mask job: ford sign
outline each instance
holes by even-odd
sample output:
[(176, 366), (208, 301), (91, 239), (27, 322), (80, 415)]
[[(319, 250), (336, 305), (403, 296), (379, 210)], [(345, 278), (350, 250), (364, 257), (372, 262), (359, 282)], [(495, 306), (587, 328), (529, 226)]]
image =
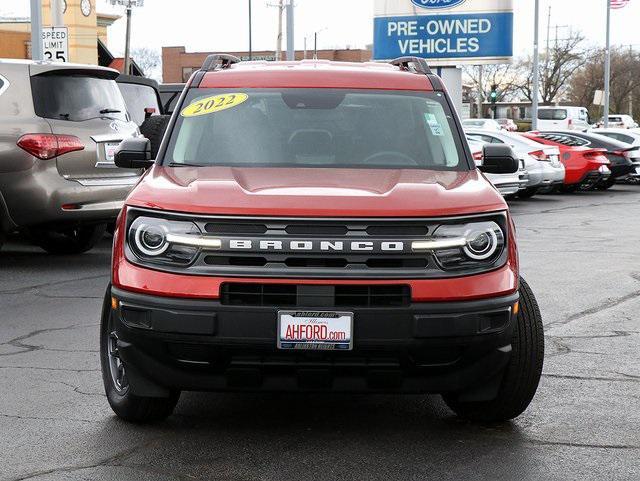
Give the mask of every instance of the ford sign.
[(459, 5), (465, 2), (467, 0), (411, 0), (413, 4), (419, 7), (427, 9), (440, 9), (451, 8)]

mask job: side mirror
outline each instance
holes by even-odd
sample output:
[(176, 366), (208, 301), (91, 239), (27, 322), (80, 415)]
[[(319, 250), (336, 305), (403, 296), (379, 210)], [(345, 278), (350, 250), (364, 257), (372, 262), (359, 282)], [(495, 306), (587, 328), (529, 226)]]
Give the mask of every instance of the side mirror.
[(154, 162), (151, 157), (151, 144), (148, 138), (142, 137), (128, 138), (121, 142), (114, 155), (114, 161), (116, 166), (122, 168), (134, 169), (147, 168), (151, 166)]
[(483, 151), (483, 164), (478, 167), (482, 172), (494, 174), (501, 174), (516, 173), (519, 169), (519, 159), (510, 146), (502, 144), (489, 144), (484, 146)]

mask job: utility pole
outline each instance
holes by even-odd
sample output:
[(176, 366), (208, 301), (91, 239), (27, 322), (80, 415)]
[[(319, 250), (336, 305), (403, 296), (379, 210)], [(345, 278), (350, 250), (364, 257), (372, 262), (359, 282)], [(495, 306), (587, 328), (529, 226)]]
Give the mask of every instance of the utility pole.
[(248, 0), (248, 10), (249, 32), (249, 61), (253, 60), (252, 45), (252, 0)]
[(32, 60), (39, 61), (43, 60), (42, 22), (42, 4), (41, 0), (30, 0), (31, 20), (31, 54)]
[(482, 64), (478, 66), (478, 84), (477, 107), (477, 118), (482, 120), (483, 116), (483, 87), (483, 66)]
[(52, 26), (60, 27), (64, 27), (63, 10), (63, 5), (62, 0), (51, 0), (51, 6)]
[(126, 75), (130, 75), (131, 70), (130, 51), (131, 21), (132, 11), (131, 2), (129, 2), (126, 7), (126, 36), (125, 45), (124, 62), (124, 66), (123, 73)]
[(303, 59), (307, 60), (307, 38), (305, 35), (304, 40), (304, 44)]
[(282, 61), (282, 40), (283, 30), (282, 19), (284, 6), (283, 5), (283, 0), (279, 0), (278, 9), (278, 29), (277, 40), (276, 57), (276, 61)]
[(604, 128), (609, 128), (610, 95), (610, 85), (611, 65), (610, 38), (611, 16), (611, 0), (607, 0), (606, 40), (605, 61), (605, 89), (604, 110), (603, 114), (604, 118)]
[(316, 60), (318, 59), (317, 48), (317, 43), (318, 31), (314, 32), (314, 54), (313, 59)]
[[(633, 89), (630, 89), (629, 95), (628, 106), (629, 115), (633, 118)], [(629, 45), (629, 48), (630, 60), (633, 60), (634, 53), (633, 50), (633, 45)]]
[(533, 65), (532, 98), (532, 109), (531, 113), (532, 119), (532, 130), (537, 130), (538, 126), (539, 89), (539, 20), (540, 0), (535, 0), (534, 29), (534, 44)]
[(546, 54), (544, 70), (544, 83), (542, 87), (546, 90), (546, 86), (549, 69), (550, 53), (550, 41), (551, 19), (551, 5), (548, 8), (547, 30), (546, 45)]
[(287, 61), (295, 61), (294, 32), (294, 0), (288, 0), (287, 5)]
[(548, 9), (547, 30), (546, 47), (547, 57), (546, 62), (547, 66), (549, 61), (550, 41), (551, 19), (551, 14), (552, 8), (553, 7), (549, 6)]
[(144, 4), (144, 0), (109, 0), (112, 5), (120, 5), (126, 7), (126, 29), (125, 48), (123, 72), (121, 73), (129, 75), (131, 71), (130, 44), (131, 30), (131, 25), (132, 7), (142, 7)]
[(318, 34), (322, 32), (323, 31), (327, 30), (327, 26), (323, 28), (314, 32), (314, 52), (313, 59), (317, 60), (318, 58)]

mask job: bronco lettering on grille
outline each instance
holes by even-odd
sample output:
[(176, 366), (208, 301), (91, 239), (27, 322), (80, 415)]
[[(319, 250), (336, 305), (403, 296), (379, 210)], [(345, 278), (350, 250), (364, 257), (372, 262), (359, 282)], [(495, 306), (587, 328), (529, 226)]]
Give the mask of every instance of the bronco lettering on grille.
[(374, 251), (383, 252), (403, 252), (405, 249), (405, 243), (400, 241), (348, 241), (316, 240), (262, 240), (240, 239), (232, 239), (227, 241), (229, 250), (253, 251), (279, 251), (328, 252), (370, 252)]

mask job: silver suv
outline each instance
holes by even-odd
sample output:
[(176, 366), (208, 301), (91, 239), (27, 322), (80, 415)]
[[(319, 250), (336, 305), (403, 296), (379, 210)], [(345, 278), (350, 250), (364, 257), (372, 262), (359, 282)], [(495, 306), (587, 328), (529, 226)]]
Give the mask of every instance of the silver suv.
[(26, 231), (37, 245), (53, 254), (69, 254), (87, 251), (101, 238), (107, 223), (116, 218), (128, 193), (139, 177), (140, 171), (116, 169), (113, 160), (114, 151), (122, 139), (139, 135), (138, 127), (130, 118), (123, 99), (114, 79), (118, 76), (118, 71), (94, 66), (24, 61), (0, 60), (0, 245), (5, 234), (17, 230)]

